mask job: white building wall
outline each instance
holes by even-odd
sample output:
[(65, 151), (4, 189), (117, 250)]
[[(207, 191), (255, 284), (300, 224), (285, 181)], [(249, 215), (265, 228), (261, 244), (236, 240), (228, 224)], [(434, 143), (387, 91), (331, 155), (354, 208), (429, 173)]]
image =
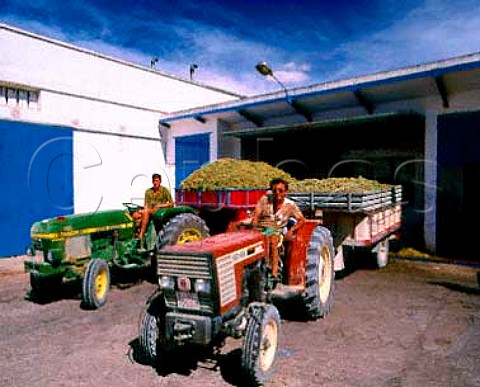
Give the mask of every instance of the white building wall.
[(75, 211), (80, 213), (94, 210), (98, 208), (104, 209), (121, 208), (123, 202), (132, 202), (143, 205), (143, 197), (145, 189), (151, 185), (151, 176), (155, 171), (163, 176), (162, 183), (167, 187), (173, 189), (174, 185), (169, 185), (170, 173), (166, 170), (160, 143), (156, 141), (116, 136), (92, 134), (85, 132), (74, 132), (74, 152), (75, 156), (74, 177)]
[[(151, 174), (156, 171), (162, 174), (164, 184), (174, 190), (174, 156), (173, 136), (167, 135), (167, 147), (171, 155), (166, 159), (160, 142), (159, 119), (168, 112), (238, 99), (236, 95), (200, 84), (194, 83), (153, 70), (111, 58), (8, 26), (0, 23), (0, 85), (29, 90), (38, 90), (40, 96), (37, 106), (28, 106), (0, 103), (0, 119), (66, 126), (74, 129), (74, 212), (78, 213), (97, 209), (120, 208), (122, 202), (132, 202), (143, 203), (143, 195), (146, 188), (151, 185)], [(216, 158), (216, 135), (212, 135), (212, 158)], [(183, 129), (182, 134), (199, 133), (196, 127)], [(202, 131), (212, 131), (212, 127), (207, 125)]]
[(0, 46), (2, 50), (0, 65), (2, 70), (1, 81), (16, 83), (58, 92), (70, 93), (80, 96), (144, 108), (159, 112), (168, 112), (237, 99), (238, 97), (219, 90), (184, 80), (150, 69), (111, 58), (89, 51), (0, 24)]

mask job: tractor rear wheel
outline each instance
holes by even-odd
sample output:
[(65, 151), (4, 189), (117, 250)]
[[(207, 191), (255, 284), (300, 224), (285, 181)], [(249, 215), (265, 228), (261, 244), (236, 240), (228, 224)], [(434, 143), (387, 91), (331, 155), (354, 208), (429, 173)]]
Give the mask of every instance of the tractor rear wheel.
[(321, 317), (325, 317), (329, 312), (333, 305), (334, 277), (334, 251), (333, 242), (330, 231), (326, 228), (322, 226), (317, 226), (312, 233), (307, 251), (307, 258), (305, 274), (305, 291), (302, 300), (307, 319), (314, 320)]
[(209, 230), (204, 220), (198, 216), (192, 213), (183, 213), (174, 217), (158, 232), (157, 245), (157, 251), (161, 249), (164, 246), (168, 245), (183, 244), (190, 241), (196, 241), (209, 236)]
[[(209, 229), (203, 219), (192, 213), (184, 213), (177, 215), (167, 222), (158, 233), (156, 241), (156, 253), (163, 247), (168, 245), (183, 244), (190, 241), (195, 241), (209, 236)], [(156, 254), (152, 254), (150, 262), (149, 276), (156, 284), (157, 278), (157, 261)]]
[(110, 286), (110, 272), (108, 264), (104, 260), (98, 259), (92, 259), (88, 264), (83, 280), (82, 295), (83, 306), (88, 309), (96, 309), (105, 304)]
[(275, 306), (268, 304), (255, 303), (251, 305), (250, 315), (247, 322), (241, 357), (241, 364), (247, 385), (260, 386), (266, 383), (271, 377), (274, 371), (274, 367), (278, 348), (280, 333), (280, 318), (279, 313)]

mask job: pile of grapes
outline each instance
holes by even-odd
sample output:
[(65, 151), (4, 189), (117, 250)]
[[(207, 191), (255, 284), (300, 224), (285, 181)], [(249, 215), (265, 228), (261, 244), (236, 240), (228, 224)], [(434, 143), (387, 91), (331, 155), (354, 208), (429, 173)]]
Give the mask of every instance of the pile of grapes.
[(376, 190), (391, 188), (392, 185), (380, 183), (378, 181), (366, 179), (360, 176), (356, 178), (348, 177), (343, 177), (320, 179), (308, 179), (292, 181), (289, 185), (289, 191), (293, 193), (309, 193), (314, 192), (327, 193), (331, 192), (342, 193), (359, 193)]
[(264, 162), (257, 162), (246, 160), (241, 160), (230, 158), (222, 158), (208, 164), (192, 173), (184, 180), (180, 183), (180, 188), (187, 189), (216, 190), (229, 188), (246, 189), (268, 189), (270, 180), (274, 178), (282, 178), (289, 183), (289, 191), (293, 193), (300, 192), (334, 192), (343, 193), (347, 192), (358, 193), (375, 190), (390, 188), (391, 185), (381, 183), (361, 177), (353, 178), (344, 178), (344, 177), (320, 179), (311, 179), (297, 180), (283, 170), (274, 167)]
[(221, 158), (195, 171), (180, 183), (180, 188), (189, 189), (215, 190), (229, 188), (267, 189), (269, 185), (270, 180), (274, 178), (282, 178), (289, 182), (295, 180), (291, 175), (264, 162), (258, 162), (228, 158)]

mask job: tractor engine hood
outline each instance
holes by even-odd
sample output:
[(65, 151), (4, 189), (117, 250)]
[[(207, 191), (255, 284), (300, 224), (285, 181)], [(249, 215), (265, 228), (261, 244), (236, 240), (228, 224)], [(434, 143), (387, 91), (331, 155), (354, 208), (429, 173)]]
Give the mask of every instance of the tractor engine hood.
[(101, 232), (116, 229), (121, 229), (133, 227), (133, 220), (128, 211), (122, 210), (108, 210), (104, 211), (100, 211), (75, 215), (59, 216), (42, 220), (34, 223), (31, 228), (31, 237), (43, 239), (57, 239), (90, 233)]

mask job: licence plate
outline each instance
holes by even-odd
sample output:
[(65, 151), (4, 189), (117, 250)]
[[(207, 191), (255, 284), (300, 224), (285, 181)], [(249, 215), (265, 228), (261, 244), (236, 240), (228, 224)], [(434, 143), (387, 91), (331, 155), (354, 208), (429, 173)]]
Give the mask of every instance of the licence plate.
[(178, 292), (177, 295), (177, 303), (178, 307), (182, 308), (191, 309), (200, 309), (200, 305), (199, 303), (197, 294), (193, 293)]

